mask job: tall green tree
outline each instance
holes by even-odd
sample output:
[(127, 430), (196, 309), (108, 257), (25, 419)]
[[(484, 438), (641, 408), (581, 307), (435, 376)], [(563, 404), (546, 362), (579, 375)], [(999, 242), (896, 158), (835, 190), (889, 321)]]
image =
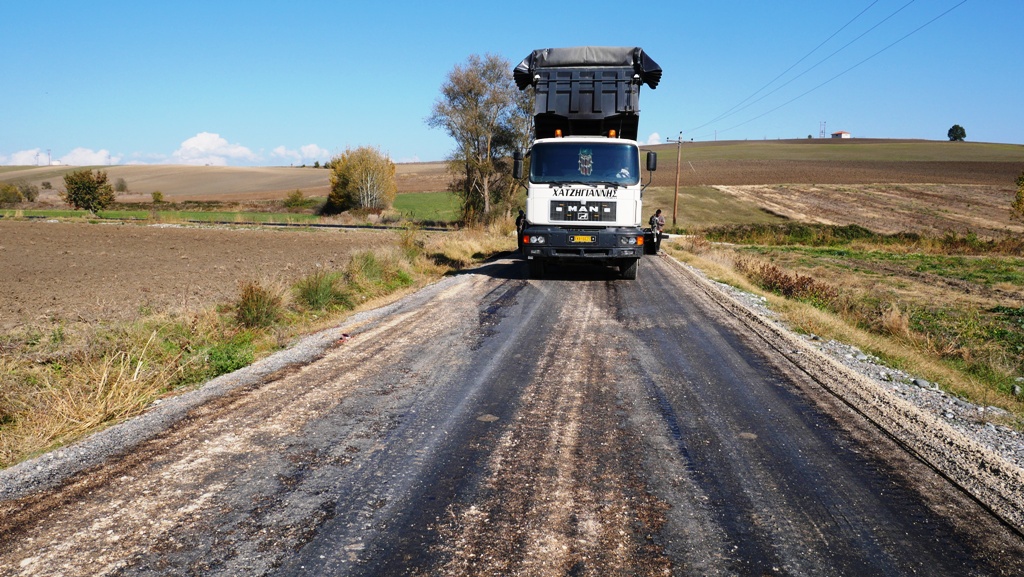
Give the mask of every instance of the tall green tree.
[(955, 123), (949, 130), (947, 134), (949, 140), (952, 141), (958, 141), (956, 142), (964, 141), (966, 137), (966, 130), (961, 126)]
[(397, 192), (397, 186), (395, 178), (396, 168), (390, 158), (375, 147), (363, 146), (355, 149), (348, 149), (340, 155), (332, 159), (329, 164), (331, 168), (331, 189), (325, 209), (328, 212), (338, 212), (355, 209), (383, 210), (390, 207)]
[(519, 91), (514, 84), (510, 62), (496, 55), (489, 54), (484, 56), (470, 55), (466, 62), (455, 66), (441, 87), (441, 95), (434, 103), (431, 114), (426, 120), (428, 126), (445, 130), (456, 142), (456, 149), (449, 155), (449, 171), (452, 175), (451, 189), (461, 195), (463, 219), (468, 222), (488, 219), (497, 214), (510, 214), (512, 200), (516, 191), (516, 184), (511, 177), (511, 152), (528, 147), (531, 138), (532, 96)]
[(108, 181), (106, 171), (93, 171), (86, 169), (69, 173), (64, 176), (65, 192), (61, 194), (61, 198), (68, 204), (74, 208), (87, 210), (94, 214), (112, 204), (115, 200), (115, 193), (112, 186)]

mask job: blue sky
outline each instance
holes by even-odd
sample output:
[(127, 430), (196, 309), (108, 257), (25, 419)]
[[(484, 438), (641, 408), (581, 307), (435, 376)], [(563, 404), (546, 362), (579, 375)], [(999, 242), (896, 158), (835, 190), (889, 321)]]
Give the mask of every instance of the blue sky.
[(968, 141), (1024, 143), (1024, 44), (1018, 40), (1024, 13), (1023, 0), (883, 0), (568, 2), (319, 2), (67, 1), (38, 2), (11, 0), (3, 8), (5, 54), (0, 62), (5, 87), (0, 92), (0, 164), (46, 164), (47, 158), (67, 164), (180, 163), (226, 165), (290, 165), (324, 161), (348, 147), (375, 145), (397, 162), (442, 160), (454, 147), (448, 136), (424, 124), (447, 73), (471, 54), (497, 54), (514, 65), (536, 48), (585, 45), (642, 46), (665, 70), (659, 88), (641, 90), (641, 139), (655, 142), (683, 135), (684, 140), (804, 138), (845, 129), (856, 137), (944, 139), (953, 123), (965, 127)]

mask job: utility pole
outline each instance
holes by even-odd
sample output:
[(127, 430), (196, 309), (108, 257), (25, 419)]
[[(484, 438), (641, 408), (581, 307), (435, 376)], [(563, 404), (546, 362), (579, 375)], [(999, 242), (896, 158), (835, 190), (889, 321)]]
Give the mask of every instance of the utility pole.
[(681, 145), (683, 141), (682, 136), (682, 131), (680, 131), (678, 139), (667, 139), (668, 142), (675, 142), (677, 145), (677, 158), (676, 171), (675, 192), (673, 206), (672, 224), (674, 228), (677, 227), (677, 216), (680, 178), (681, 162)]

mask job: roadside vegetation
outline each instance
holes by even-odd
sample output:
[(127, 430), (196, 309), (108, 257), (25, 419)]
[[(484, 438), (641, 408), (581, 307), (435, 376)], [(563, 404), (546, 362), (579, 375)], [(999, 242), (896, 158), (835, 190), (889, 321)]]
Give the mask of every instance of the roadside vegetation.
[(922, 376), (957, 396), (978, 404), (1001, 407), (1016, 416), (1013, 422), (1021, 428), (1024, 419), (1024, 238), (982, 239), (968, 233), (930, 237), (909, 233), (884, 236), (858, 226), (836, 226), (787, 223), (710, 227), (673, 245), (681, 257), (716, 279), (766, 296), (771, 307), (798, 330), (849, 343), (897, 368)]
[[(47, 208), (6, 208), (0, 202), (0, 218), (42, 218), (143, 221), (166, 223), (298, 224), (348, 224), (363, 225), (386, 224), (398, 226), (411, 222), (432, 226), (458, 227), (459, 221), (458, 197), (450, 192), (407, 193), (396, 195), (391, 209), (358, 210), (336, 215), (323, 215), (321, 210), (328, 198), (306, 196), (297, 189), (281, 200), (235, 202), (197, 201), (167, 202), (162, 199), (149, 203), (136, 203), (118, 202), (107, 209), (98, 211), (94, 214), (69, 209)], [(18, 199), (12, 191), (12, 198)]]
[(157, 400), (195, 387), (212, 378), (241, 368), (286, 346), (303, 335), (337, 324), (353, 311), (374, 306), (500, 252), (514, 248), (511, 223), (498, 223), (487, 229), (481, 227), (431, 235), (409, 225), (397, 235), (397, 241), (372, 250), (358, 252), (336, 269), (318, 268), (297, 278), (255, 277), (238, 285), (235, 300), (193, 314), (175, 315), (140, 309), (138, 318), (129, 322), (34, 324), (0, 336), (0, 467), (6, 467), (138, 414)]

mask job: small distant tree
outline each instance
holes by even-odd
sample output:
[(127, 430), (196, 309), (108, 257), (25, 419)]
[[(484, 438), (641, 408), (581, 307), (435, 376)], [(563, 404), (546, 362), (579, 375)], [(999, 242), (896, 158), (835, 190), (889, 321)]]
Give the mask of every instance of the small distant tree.
[(330, 213), (356, 209), (384, 210), (390, 207), (397, 192), (397, 186), (395, 178), (396, 168), (394, 163), (376, 147), (363, 146), (355, 149), (349, 149), (332, 160), (331, 189), (324, 211)]
[(61, 194), (61, 198), (68, 204), (74, 208), (87, 210), (94, 214), (112, 204), (115, 200), (115, 193), (113, 188), (107, 180), (107, 175), (105, 171), (93, 171), (86, 169), (69, 173), (64, 176), (65, 192)]
[(126, 180), (122, 177), (120, 177), (115, 180), (114, 187), (115, 192), (120, 193), (124, 193), (129, 191), (128, 186)]
[(41, 184), (41, 188), (44, 190), (52, 190), (52, 185), (50, 181), (43, 181)]
[(1018, 220), (1024, 221), (1024, 172), (1022, 172), (1020, 176), (1017, 177), (1016, 182), (1017, 188), (1014, 201), (1011, 206), (1011, 216)]
[(958, 142), (964, 141), (966, 137), (966, 130), (961, 126), (955, 123), (949, 130), (947, 134), (949, 141), (953, 141)]
[(164, 196), (162, 192), (158, 190), (151, 193), (152, 201), (155, 204), (160, 204), (164, 202)]

